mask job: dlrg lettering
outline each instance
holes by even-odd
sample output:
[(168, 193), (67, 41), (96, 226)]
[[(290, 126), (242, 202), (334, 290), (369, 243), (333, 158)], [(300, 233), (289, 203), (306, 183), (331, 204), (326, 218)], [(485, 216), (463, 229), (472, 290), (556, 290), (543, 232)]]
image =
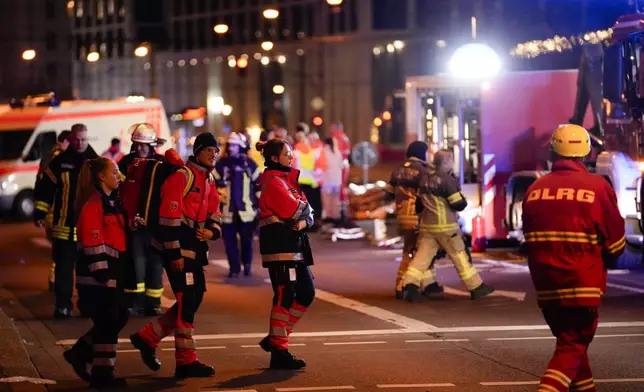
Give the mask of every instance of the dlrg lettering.
[(553, 189), (547, 188), (533, 190), (529, 195), (526, 202), (529, 202), (539, 200), (565, 200), (589, 203), (594, 203), (595, 199), (595, 192), (590, 190), (584, 189), (562, 188)]

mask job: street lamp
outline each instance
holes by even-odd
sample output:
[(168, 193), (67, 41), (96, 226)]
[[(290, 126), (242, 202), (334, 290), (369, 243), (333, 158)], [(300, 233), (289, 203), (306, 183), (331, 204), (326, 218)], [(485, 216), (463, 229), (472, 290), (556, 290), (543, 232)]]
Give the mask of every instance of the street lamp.
[(36, 51), (32, 49), (28, 49), (23, 52), (22, 55), (23, 60), (28, 61), (29, 61), (33, 60), (36, 56)]
[(275, 9), (271, 8), (270, 8), (263, 10), (263, 14), (264, 18), (269, 19), (277, 19), (279, 15), (279, 11)]
[(327, 4), (330, 6), (338, 6), (342, 4), (343, 2), (343, 0), (326, 0)]
[(270, 51), (274, 46), (273, 42), (269, 41), (264, 41), (263, 43), (262, 41), (261, 48), (265, 51)]
[(100, 59), (100, 55), (97, 51), (93, 51), (87, 54), (87, 61), (90, 62), (96, 62)]
[(222, 23), (215, 25), (213, 29), (215, 33), (220, 34), (224, 34), (228, 32), (229, 28), (230, 27), (226, 24)]
[(274, 85), (272, 91), (273, 89), (273, 93), (277, 95), (280, 95), (284, 93), (285, 89), (283, 85)]
[(148, 55), (150, 50), (149, 49), (147, 45), (142, 44), (136, 48), (134, 52), (135, 56), (140, 57), (144, 57)]
[(494, 78), (499, 72), (502, 66), (501, 61), (497, 53), (490, 47), (481, 43), (469, 43), (457, 49), (454, 54), (449, 64), (450, 71), (455, 76), (460, 78), (481, 79), (487, 79)]

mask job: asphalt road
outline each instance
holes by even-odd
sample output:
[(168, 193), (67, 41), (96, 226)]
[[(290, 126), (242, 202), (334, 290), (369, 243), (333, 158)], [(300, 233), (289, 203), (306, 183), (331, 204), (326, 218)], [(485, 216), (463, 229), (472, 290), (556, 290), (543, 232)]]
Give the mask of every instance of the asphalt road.
[[(147, 371), (126, 337), (149, 320), (142, 318), (131, 319), (122, 336), (117, 364), (117, 375), (127, 377), (129, 385), (143, 391), (175, 390), (202, 391), (340, 391), (534, 391), (553, 350), (554, 342), (539, 312), (528, 273), (524, 266), (481, 255), (474, 260), (484, 280), (498, 289), (493, 296), (472, 302), (447, 259), (440, 262), (438, 274), (447, 291), (445, 299), (414, 304), (393, 299), (393, 283), (399, 251), (374, 248), (361, 241), (333, 243), (315, 235), (313, 245), (316, 264), (313, 269), (318, 290), (316, 300), (297, 328), (292, 339), (292, 351), (309, 363), (305, 370), (297, 372), (267, 370), (269, 358), (256, 344), (266, 334), (272, 294), (265, 271), (258, 267), (251, 278), (227, 279), (227, 266), (221, 244), (215, 244), (210, 253), (211, 265), (208, 269), (208, 291), (195, 321), (200, 360), (216, 366), (218, 375), (213, 379), (174, 382), (173, 341), (163, 341), (159, 354), (165, 365), (157, 375)], [(45, 291), (50, 251), (40, 231), (27, 224), (5, 224), (0, 226), (0, 306), (15, 319), (32, 358), (42, 378), (57, 382), (49, 388), (56, 391), (84, 391), (85, 385), (62, 359), (62, 350), (90, 326), (90, 322), (82, 319), (52, 321), (52, 296)], [(636, 271), (614, 273), (601, 313), (601, 322), (597, 337), (589, 351), (600, 391), (644, 391), (644, 370), (640, 364), (644, 341), (644, 274)], [(169, 305), (174, 301), (168, 288), (164, 296), (164, 304)]]

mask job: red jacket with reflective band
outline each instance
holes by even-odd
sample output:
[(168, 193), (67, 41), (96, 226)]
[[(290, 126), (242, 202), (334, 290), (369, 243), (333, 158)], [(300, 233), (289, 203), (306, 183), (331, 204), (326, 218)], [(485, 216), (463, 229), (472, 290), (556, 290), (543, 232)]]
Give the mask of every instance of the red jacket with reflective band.
[[(78, 240), (82, 249), (77, 276), (76, 283), (80, 285), (116, 287), (122, 278), (125, 260), (121, 257), (126, 250), (126, 225), (125, 218), (120, 210), (114, 206), (119, 201), (97, 193), (92, 195), (84, 205), (81, 211), (77, 225)], [(100, 283), (94, 278), (99, 274), (105, 274), (106, 271), (109, 279), (105, 285)]]
[[(215, 240), (221, 236), (221, 214), (219, 208), (220, 201), (215, 182), (211, 175), (211, 171), (190, 160), (185, 167), (172, 174), (164, 183), (161, 188), (161, 197), (159, 217), (159, 231), (158, 240), (163, 243), (156, 246), (163, 246), (168, 260), (177, 260), (183, 258), (194, 259), (194, 251), (199, 249), (196, 234), (196, 228), (207, 228), (213, 231)], [(203, 248), (207, 251), (207, 244)]]
[(605, 262), (613, 262), (625, 249), (625, 222), (619, 211), (614, 190), (604, 178), (588, 172), (582, 163), (569, 160), (559, 160), (554, 163), (552, 172), (534, 182), (527, 191), (523, 203), (523, 230), (527, 246), (530, 272), (536, 289), (539, 306), (579, 306), (598, 307), (605, 289), (607, 277)]

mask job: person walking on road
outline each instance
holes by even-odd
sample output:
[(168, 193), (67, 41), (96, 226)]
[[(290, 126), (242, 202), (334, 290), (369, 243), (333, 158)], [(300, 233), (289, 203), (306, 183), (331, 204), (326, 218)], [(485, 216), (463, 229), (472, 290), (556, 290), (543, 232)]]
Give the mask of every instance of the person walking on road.
[[(212, 133), (202, 133), (196, 137), (193, 149), (193, 153), (185, 167), (177, 171), (168, 178), (161, 187), (158, 235), (155, 235), (155, 244), (163, 254), (166, 272), (177, 301), (164, 315), (146, 325), (137, 333), (130, 336), (131, 343), (140, 351), (143, 362), (152, 370), (156, 371), (160, 369), (161, 363), (156, 356), (156, 349), (164, 337), (174, 332), (176, 369), (175, 378), (210, 377), (215, 375), (215, 369), (198, 361), (196, 343), (193, 337), (195, 330), (195, 315), (203, 299), (206, 288), (204, 268), (208, 263), (209, 240), (215, 240), (221, 237), (221, 214), (219, 210), (220, 200), (212, 173), (220, 152), (219, 143)], [(187, 194), (184, 199), (184, 193), (187, 189)]]
[[(79, 173), (82, 165), (86, 160), (96, 158), (97, 154), (88, 143), (88, 134), (86, 126), (82, 124), (74, 124), (71, 129), (68, 148), (53, 159), (47, 167), (35, 190), (35, 204), (34, 219), (36, 226), (43, 227), (43, 222), (52, 205), (54, 209), (53, 217), (52, 236), (53, 240), (52, 247), (55, 264), (55, 306), (54, 317), (59, 319), (72, 317), (72, 301), (74, 269), (78, 255), (77, 246), (76, 216), (73, 209), (76, 193), (76, 189)], [(78, 307), (83, 317), (90, 314), (88, 308), (84, 306), (84, 299), (83, 290), (79, 289)]]
[(110, 148), (105, 151), (101, 156), (108, 158), (112, 160), (117, 163), (125, 156), (121, 151), (121, 140), (118, 138), (112, 138)]
[(328, 137), (324, 142), (323, 152), (327, 166), (322, 176), (322, 213), (324, 220), (335, 224), (339, 224), (342, 218), (341, 211), (341, 201), (340, 197), (342, 184), (342, 173), (345, 167), (345, 161), (341, 153), (338, 148), (336, 139)]
[[(124, 380), (115, 378), (114, 371), (119, 333), (127, 323), (128, 317), (123, 291), (125, 278), (125, 274), (133, 274), (128, 269), (128, 259), (126, 255), (127, 217), (116, 195), (121, 176), (116, 164), (108, 158), (102, 157), (84, 162), (80, 171), (74, 209), (78, 218), (78, 241), (81, 248), (76, 279), (77, 284), (85, 288), (86, 301), (89, 308), (93, 326), (73, 347), (64, 353), (65, 358), (83, 380), (89, 381), (91, 387), (107, 387), (124, 386)], [(91, 363), (91, 375), (87, 369)]]
[[(159, 253), (152, 248), (152, 232), (146, 226), (130, 233), (131, 253), (135, 266), (137, 285), (131, 289), (126, 289), (129, 311), (132, 316), (160, 316), (163, 312), (161, 305), (161, 298), (163, 294), (163, 263)], [(139, 159), (152, 159), (160, 161), (164, 161), (165, 157), (155, 152), (155, 148), (164, 144), (166, 140), (158, 138), (156, 131), (151, 124), (143, 123), (138, 123), (131, 126), (128, 132), (131, 136), (132, 145), (131, 152), (118, 161), (120, 172), (126, 176), (126, 186), (119, 188), (119, 197), (125, 203), (126, 198), (135, 198), (139, 195), (126, 194), (132, 193), (132, 189), (127, 185), (132, 183), (127, 178), (130, 167)]]
[(227, 155), (217, 162), (214, 173), (218, 188), (224, 190), (225, 197), (222, 201), (222, 225), (224, 243), (229, 265), (229, 278), (239, 277), (243, 265), (244, 276), (250, 276), (252, 266), (254, 223), (257, 212), (259, 187), (258, 180), (261, 173), (256, 163), (241, 151), (246, 149), (246, 142), (240, 134), (234, 132), (229, 135), (226, 145)]
[(259, 142), (256, 148), (262, 152), (265, 160), (266, 170), (260, 177), (262, 191), (259, 203), (260, 249), (263, 267), (268, 269), (274, 293), (271, 313), (269, 334), (260, 343), (261, 349), (271, 353), (270, 369), (298, 369), (306, 366), (305, 361), (298, 359), (288, 351), (289, 336), (297, 323), (314, 300), (315, 292), (312, 274), (310, 270), (313, 260), (308, 236), (306, 231), (312, 227), (314, 222), (312, 209), (298, 183), (299, 170), (292, 168), (293, 160), (293, 153), (290, 146), (284, 140), (274, 139), (265, 143)]
[(596, 391), (587, 353), (598, 326), (598, 310), (607, 282), (607, 269), (613, 265), (625, 249), (625, 222), (618, 208), (616, 194), (608, 182), (600, 176), (589, 173), (583, 163), (584, 158), (591, 152), (590, 136), (582, 126), (567, 124), (556, 129), (550, 139), (554, 160), (552, 172), (538, 179), (527, 189), (523, 204), (523, 229), (527, 247), (529, 268), (537, 295), (537, 300), (546, 321), (556, 339), (556, 349), (537, 390), (541, 392), (566, 391)]
[(411, 301), (424, 300), (426, 296), (440, 295), (444, 290), (435, 280), (436, 276), (432, 261), (441, 247), (452, 261), (461, 279), (469, 291), (472, 299), (478, 299), (491, 294), (495, 290), (483, 282), (475, 267), (470, 263), (458, 222), (458, 216), (457, 212), (465, 209), (467, 202), (461, 191), (458, 181), (452, 174), (454, 163), (451, 150), (440, 150), (434, 156), (434, 162), (435, 172), (421, 179), (419, 199), (417, 204), (422, 205), (420, 232), (416, 252), (410, 263), (403, 279), (403, 298)]

